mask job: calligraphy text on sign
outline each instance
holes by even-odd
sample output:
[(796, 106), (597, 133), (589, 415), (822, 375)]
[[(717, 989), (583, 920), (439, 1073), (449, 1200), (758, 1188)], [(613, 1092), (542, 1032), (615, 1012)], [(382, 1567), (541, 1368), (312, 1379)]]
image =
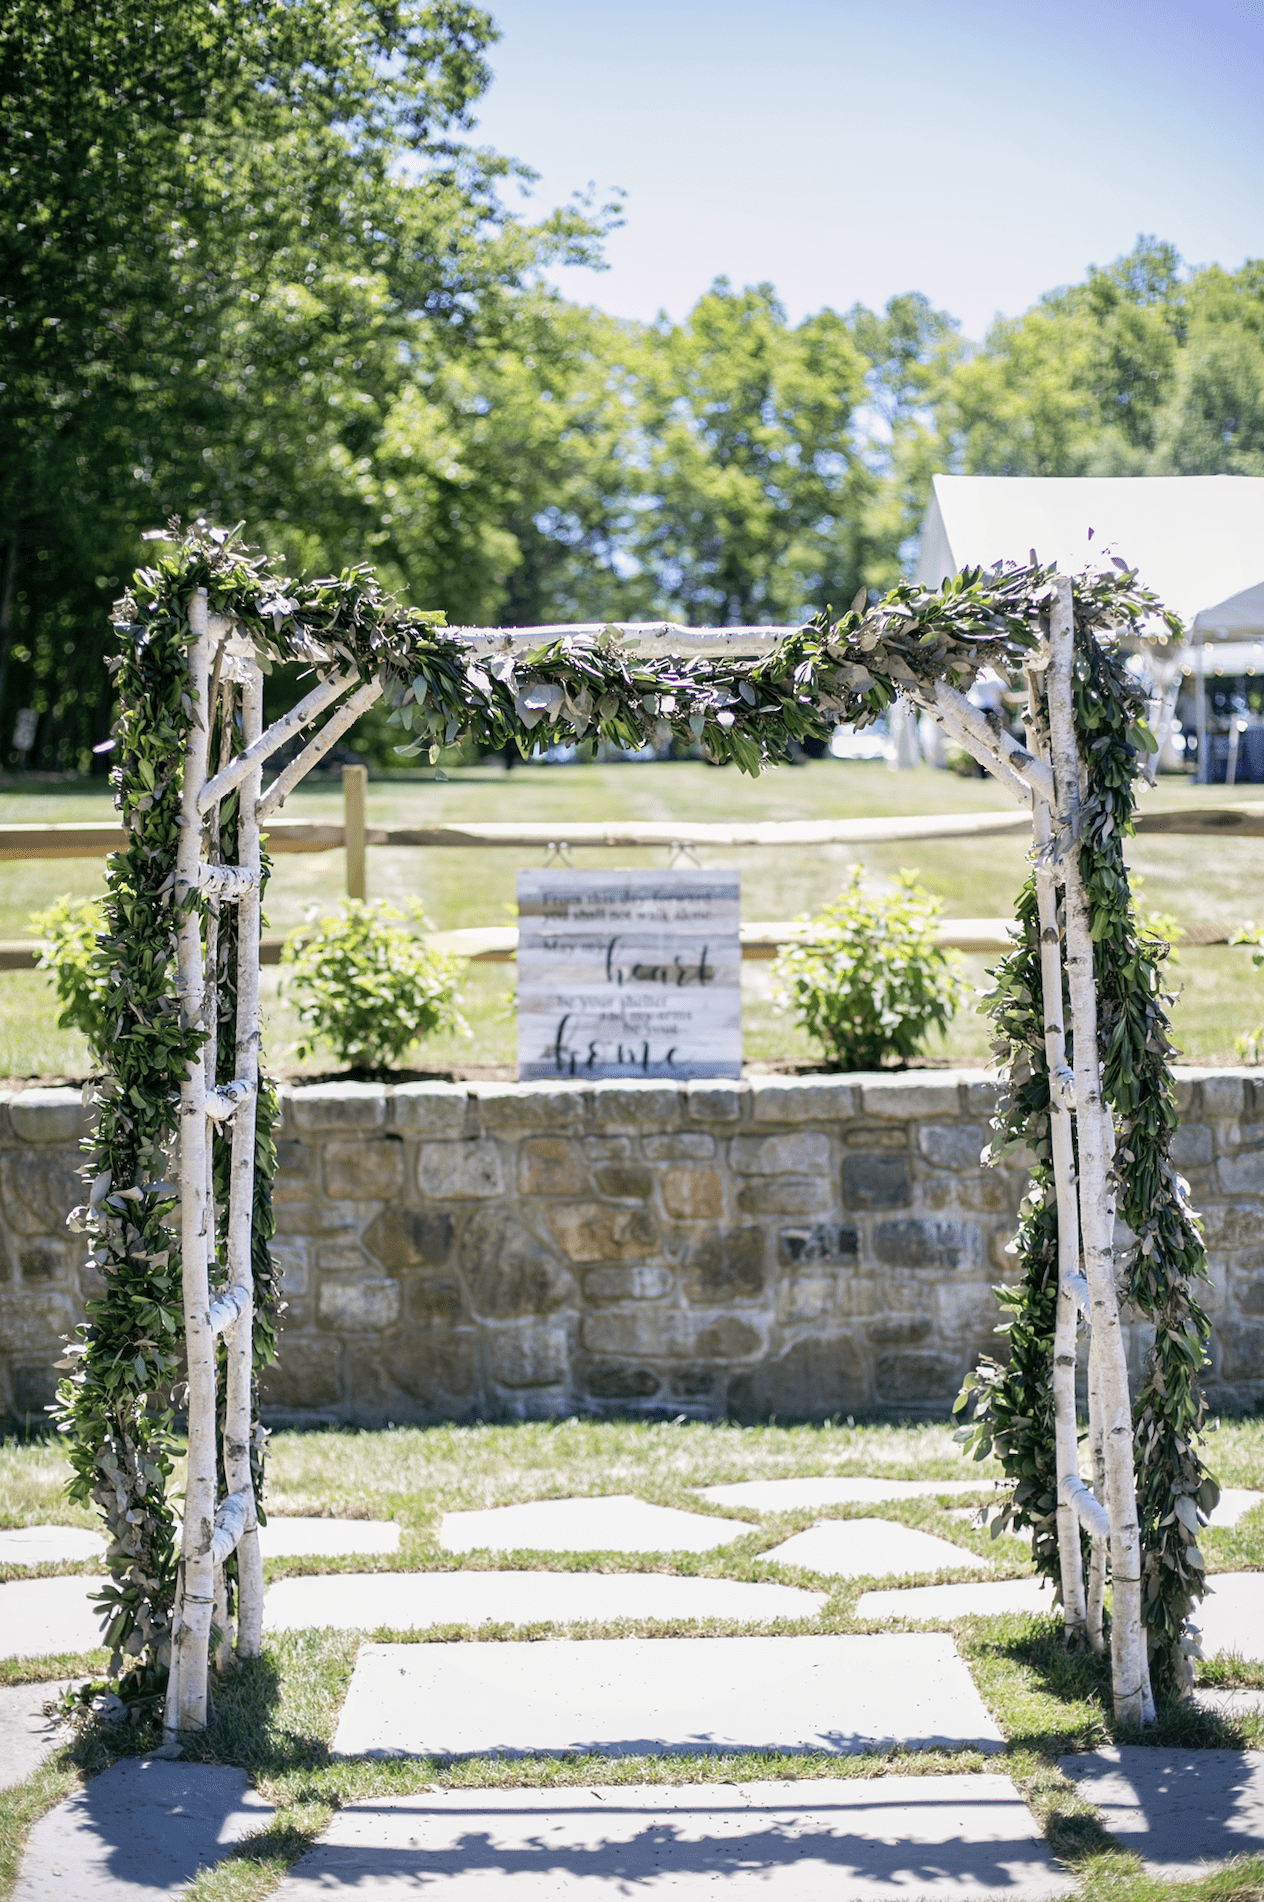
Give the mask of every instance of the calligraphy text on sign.
[(741, 1061), (739, 878), (731, 872), (582, 872), (560, 871), (519, 873), (519, 1077), (674, 1077), (738, 1075)]

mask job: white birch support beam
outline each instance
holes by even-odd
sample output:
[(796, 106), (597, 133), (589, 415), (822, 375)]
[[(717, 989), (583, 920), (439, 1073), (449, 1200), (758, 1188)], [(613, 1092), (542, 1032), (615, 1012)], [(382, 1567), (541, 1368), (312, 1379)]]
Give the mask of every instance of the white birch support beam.
[[(1092, 1483), (1094, 1494), (1100, 1504), (1106, 1504), (1107, 1493), (1103, 1431), (1103, 1407), (1101, 1391), (1101, 1353), (1096, 1335), (1091, 1332), (1091, 1315), (1088, 1376), (1089, 1424), (1089, 1450), (1093, 1476)], [(1088, 1633), (1090, 1644), (1098, 1655), (1105, 1655), (1107, 1648), (1105, 1629), (1105, 1593), (1110, 1534), (1093, 1534), (1091, 1542), (1088, 1589)]]
[(280, 807), (293, 789), (320, 761), (338, 740), (381, 696), (383, 690), (379, 681), (366, 683), (339, 708), (296, 758), (280, 773), (263, 794), (257, 805), (257, 817), (261, 823)]
[(1100, 1503), (1085, 1482), (1077, 1475), (1068, 1475), (1059, 1481), (1059, 1505), (1065, 1504), (1092, 1537), (1103, 1540), (1108, 1539), (1110, 1534), (1110, 1519), (1105, 1507)]
[[(1032, 804), (1045, 1055), (1050, 1084), (1050, 1139), (1058, 1217), (1058, 1283), (1051, 1383), (1055, 1418), (1056, 1512), (1064, 1625), (1068, 1641), (1076, 1645), (1087, 1637), (1087, 1603), (1079, 1526), (1064, 1487), (1079, 1474), (1075, 1381), (1078, 1313), (1071, 1282), (1079, 1277), (1079, 1227), (1075, 1185), (1074, 1137), (1063, 1078), (1067, 1070), (1065, 1039), (1062, 948), (1057, 919), (1057, 898), (1050, 856), (1053, 827), (1048, 802), (1037, 797)], [(1032, 714), (1031, 731), (1038, 758), (1044, 753), (1040, 738), (1040, 701), (1043, 696), (1043, 672), (1028, 672)]]
[[(259, 1657), (262, 1637), (263, 1577), (250, 1458), (253, 1397), (253, 1229), (260, 1034), (259, 963), (261, 920), (261, 856), (258, 808), (262, 777), (262, 758), (258, 756), (242, 782), (238, 826), (238, 861), (253, 883), (239, 906), (237, 944), (237, 1014), (235, 1030), (235, 1081), (231, 1088), (242, 1092), (233, 1118), (227, 1256), (231, 1281), (241, 1297), (239, 1312), (228, 1333), (223, 1453), (226, 1482), (232, 1494), (244, 1501), (244, 1518), (237, 1550), (237, 1655), (241, 1658)], [(263, 715), (263, 677), (256, 665), (241, 686), (243, 739), (247, 753), (259, 742)]]
[(328, 676), (250, 745), (236, 756), (225, 769), (206, 782), (201, 795), (198, 811), (203, 813), (213, 804), (223, 799), (283, 744), (298, 733), (345, 692), (359, 683), (355, 673)]
[(233, 1285), (215, 1297), (210, 1304), (209, 1315), (212, 1334), (217, 1338), (233, 1327), (240, 1316), (252, 1303), (252, 1291), (249, 1287)]
[[(1032, 802), (1031, 790), (1008, 764), (990, 730), (984, 740), (962, 721), (956, 708), (940, 702), (929, 688), (924, 691), (906, 690), (907, 696), (930, 715), (954, 743), (970, 754), (988, 772), (995, 775), (1020, 805), (1029, 808)], [(963, 705), (968, 705), (963, 696), (958, 696)]]
[(194, 873), (194, 884), (211, 899), (240, 903), (258, 882), (258, 876), (237, 865), (211, 863), (201, 860)]
[(234, 1115), (241, 1105), (255, 1090), (256, 1082), (243, 1079), (237, 1079), (222, 1086), (207, 1090), (205, 1109), (208, 1117), (215, 1122), (222, 1122)]
[[(178, 1678), (175, 1700), (176, 1727), (182, 1732), (203, 1728), (207, 1720), (207, 1670), (214, 1587), (212, 1553), (216, 1481), (214, 1340), (209, 1323), (208, 1256), (210, 1213), (207, 1191), (207, 1128), (204, 1057), (199, 1049), (181, 1085), (179, 1119), (183, 1304), (188, 1376), (188, 1451), (178, 1636), (172, 1667)], [(194, 713), (184, 753), (181, 821), (174, 892), (177, 920), (177, 994), (184, 1027), (204, 1027), (205, 990), (200, 909), (197, 904), (202, 833), (199, 802), (206, 776), (209, 718), (207, 703), (209, 647), (206, 591), (198, 590), (190, 601), (189, 693)]]
[(1049, 766), (1035, 757), (999, 724), (993, 725), (984, 712), (974, 706), (967, 697), (941, 680), (935, 683), (933, 693), (935, 705), (947, 716), (953, 717), (959, 727), (979, 745), (1000, 756), (1008, 769), (1025, 787), (1029, 793), (1051, 805), (1054, 801), (1054, 781)]
[(233, 1492), (222, 1501), (216, 1514), (211, 1545), (211, 1554), (215, 1566), (221, 1566), (237, 1547), (244, 1533), (248, 1509), (254, 1505), (245, 1493)]
[[(1078, 847), (1071, 844), (1063, 854), (1067, 965), (1074, 1043), (1079, 1175), (1079, 1215), (1093, 1329), (1100, 1356), (1103, 1444), (1107, 1482), (1113, 1598), (1111, 1645), (1114, 1704), (1116, 1719), (1140, 1725), (1152, 1721), (1154, 1713), (1141, 1608), (1141, 1547), (1135, 1494), (1134, 1447), (1128, 1375), (1114, 1279), (1113, 1238), (1115, 1199), (1111, 1136), (1101, 1085), (1094, 955), (1088, 899), (1080, 869)], [(1049, 616), (1051, 653), (1047, 690), (1059, 816), (1074, 837), (1081, 798), (1080, 765), (1074, 719), (1073, 688), (1074, 635), (1071, 581), (1059, 576)]]

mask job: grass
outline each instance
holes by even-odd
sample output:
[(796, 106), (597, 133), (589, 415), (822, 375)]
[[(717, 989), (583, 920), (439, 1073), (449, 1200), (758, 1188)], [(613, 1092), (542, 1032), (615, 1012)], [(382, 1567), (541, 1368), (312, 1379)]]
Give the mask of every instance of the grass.
[[(994, 783), (923, 770), (894, 774), (883, 766), (826, 760), (778, 770), (755, 783), (696, 762), (522, 768), (507, 776), (497, 762), (452, 770), (448, 783), (419, 778), (370, 782), (369, 824), (402, 825), (512, 817), (541, 823), (593, 818), (716, 821), (846, 817), (1008, 809), (1006, 797)], [(734, 865), (742, 872), (744, 918), (783, 919), (816, 909), (837, 893), (848, 865), (857, 858), (878, 878), (912, 863), (952, 917), (1008, 916), (1025, 870), (1025, 841), (1017, 835), (974, 842), (703, 852), (703, 863)], [(1130, 843), (1129, 864), (1145, 878), (1145, 903), (1187, 922), (1240, 922), (1257, 911), (1257, 841), (1154, 836)], [(420, 895), (439, 929), (504, 922), (513, 916), (515, 869), (538, 856), (514, 851), (373, 849), (369, 863), (370, 891), (377, 897)], [(1264, 986), (1244, 950), (1189, 947), (1172, 976), (1185, 987), (1175, 1015), (1177, 1037), (1191, 1062), (1232, 1060), (1235, 1036), (1264, 1019)], [(0, 1076), (83, 1076), (89, 1065), (82, 1039), (57, 1028), (51, 987), (39, 973), (0, 975)], [(462, 983), (473, 1040), (435, 1039), (415, 1059), (437, 1069), (513, 1062), (512, 965), (473, 965)], [(29, 914), (64, 891), (88, 896), (103, 888), (103, 861), (8, 861), (0, 864), (0, 939), (30, 936)], [(344, 889), (342, 853), (280, 856), (267, 900), (271, 928), (288, 931)], [(770, 965), (747, 962), (743, 970), (744, 1047), (749, 1062), (811, 1062), (814, 1051), (800, 1031), (772, 1010)], [(0, 823), (48, 823), (113, 817), (106, 787), (77, 784), (11, 789), (0, 793)], [(327, 1071), (330, 1059), (293, 1060), (298, 1021), (277, 999), (277, 972), (263, 974), (268, 1043), (278, 1070), (291, 1075)], [(928, 1051), (934, 1061), (984, 1063), (990, 1044), (986, 1022), (970, 1009)], [(341, 787), (329, 778), (304, 784), (287, 803), (287, 816), (312, 820), (341, 819)], [(1143, 797), (1158, 808), (1225, 804), (1225, 790), (1171, 780)], [(665, 854), (647, 849), (618, 855), (626, 865), (662, 865)], [(609, 853), (576, 850), (576, 865), (608, 866)], [(988, 959), (967, 959), (968, 976), (981, 986)], [(1254, 788), (1233, 796), (1247, 804)]]
[[(551, 1424), (277, 1434), (272, 1443), (268, 1502), (275, 1513), (398, 1518), (403, 1532), (399, 1556), (269, 1561), (270, 1578), (312, 1572), (513, 1568), (670, 1572), (803, 1584), (829, 1593), (819, 1621), (766, 1625), (637, 1623), (446, 1628), (371, 1636), (418, 1643), (523, 1639), (897, 1630), (898, 1621), (860, 1621), (856, 1601), (873, 1580), (838, 1580), (771, 1563), (763, 1556), (790, 1533), (825, 1517), (884, 1517), (936, 1532), (977, 1555), (977, 1577), (1025, 1576), (1030, 1564), (1018, 1541), (992, 1541), (932, 1499), (776, 1515), (707, 1506), (691, 1488), (735, 1479), (821, 1474), (979, 1480), (980, 1500), (992, 1489), (996, 1465), (965, 1468), (946, 1424), (748, 1428), (693, 1422), (654, 1425), (576, 1419)], [(272, 1634), (262, 1657), (217, 1685), (215, 1723), (186, 1752), (193, 1759), (237, 1764), (276, 1808), (274, 1821), (199, 1877), (188, 1893), (197, 1902), (248, 1902), (264, 1897), (346, 1802), (448, 1789), (726, 1783), (1005, 1771), (1025, 1794), (1053, 1852), (1077, 1873), (1085, 1902), (1257, 1902), (1264, 1893), (1264, 1859), (1243, 1861), (1188, 1885), (1153, 1879), (1116, 1846), (1058, 1766), (1058, 1759), (1117, 1741), (1192, 1748), (1264, 1747), (1264, 1720), (1227, 1718), (1185, 1706), (1168, 1710), (1144, 1737), (1115, 1730), (1107, 1665), (1091, 1655), (1069, 1656), (1052, 1617), (1012, 1616), (955, 1620), (949, 1629), (1006, 1741), (1002, 1753), (891, 1750), (845, 1757), (783, 1753), (343, 1762), (329, 1751), (362, 1634), (331, 1630)], [(647, 1500), (748, 1519), (750, 1534), (710, 1554), (447, 1554), (436, 1546), (442, 1512), (594, 1492), (633, 1492)], [(27, 1783), (0, 1796), (0, 1898), (9, 1894), (22, 1839), (31, 1822), (115, 1756), (152, 1747), (152, 1739), (115, 1733), (89, 1718), (74, 1741)], [(59, 1497), (66, 1470), (55, 1445), (38, 1442), (0, 1447), (0, 1524), (82, 1521)], [(1225, 1422), (1210, 1443), (1212, 1463), (1224, 1483), (1259, 1485), (1264, 1474), (1264, 1420)], [(1264, 1568), (1264, 1508), (1234, 1528), (1205, 1534), (1209, 1569)], [(35, 1682), (100, 1672), (103, 1655), (10, 1663), (0, 1682)], [(1260, 1683), (1264, 1668), (1221, 1659), (1203, 1669), (1208, 1684)]]

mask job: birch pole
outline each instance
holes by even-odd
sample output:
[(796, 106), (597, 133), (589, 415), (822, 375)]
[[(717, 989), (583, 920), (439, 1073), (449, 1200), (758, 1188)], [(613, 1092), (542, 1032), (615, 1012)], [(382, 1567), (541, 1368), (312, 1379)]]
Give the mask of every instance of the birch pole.
[[(1087, 1630), (1087, 1611), (1079, 1517), (1063, 1486), (1064, 1478), (1079, 1478), (1078, 1430), (1075, 1387), (1080, 1275), (1080, 1246), (1072, 1123), (1075, 1091), (1066, 1060), (1061, 939), (1057, 919), (1057, 898), (1051, 858), (1053, 830), (1049, 805), (1037, 796), (1033, 801), (1034, 872), (1038, 911), (1045, 1053), (1049, 1084), (1050, 1139), (1058, 1217), (1058, 1289), (1051, 1379), (1054, 1405), (1058, 1543), (1065, 1630), (1069, 1643), (1082, 1642)], [(1042, 680), (1033, 669), (1028, 674), (1030, 697), (1029, 733), (1036, 756), (1049, 763), (1041, 716)]]
[(1154, 1719), (1141, 1608), (1141, 1551), (1135, 1493), (1133, 1432), (1128, 1378), (1115, 1283), (1113, 1245), (1115, 1206), (1113, 1147), (1107, 1107), (1103, 1099), (1097, 1028), (1097, 1001), (1090, 910), (1080, 865), (1080, 767), (1074, 718), (1074, 620), (1071, 582), (1059, 576), (1049, 615), (1050, 660), (1047, 685), (1053, 765), (1061, 827), (1065, 900), (1066, 956), (1074, 1042), (1074, 1074), (1079, 1172), (1079, 1211), (1091, 1319), (1100, 1372), (1099, 1396), (1110, 1533), (1113, 1604), (1111, 1644), (1114, 1705), (1117, 1720), (1141, 1724)]
[[(237, 864), (252, 877), (249, 889), (239, 900), (237, 939), (237, 1006), (235, 1036), (235, 1083), (248, 1086), (233, 1116), (228, 1237), (229, 1282), (239, 1298), (238, 1316), (225, 1336), (227, 1357), (223, 1458), (228, 1493), (245, 1496), (244, 1531), (237, 1547), (238, 1657), (258, 1658), (261, 1648), (263, 1577), (250, 1460), (252, 1417), (253, 1257), (253, 1214), (260, 1033), (259, 975), (261, 854), (258, 809), (263, 764), (260, 758), (240, 784)], [(243, 748), (257, 742), (262, 730), (263, 680), (256, 662), (248, 661), (241, 693)]]
[[(214, 1591), (213, 1541), (216, 1485), (215, 1408), (215, 1350), (209, 1315), (206, 1078), (202, 1051), (191, 1062), (180, 1089), (180, 1164), (182, 1283), (188, 1382), (188, 1464), (183, 1525), (183, 1554), (177, 1600), (168, 1703), (168, 1733), (198, 1729), (207, 1722), (207, 1666)], [(207, 593), (199, 589), (190, 600), (189, 696), (194, 710), (185, 748), (174, 901), (177, 913), (177, 986), (183, 1027), (203, 1026), (205, 993), (200, 910), (197, 903), (202, 831), (199, 802), (206, 778), (210, 720), (207, 701), (209, 649)]]

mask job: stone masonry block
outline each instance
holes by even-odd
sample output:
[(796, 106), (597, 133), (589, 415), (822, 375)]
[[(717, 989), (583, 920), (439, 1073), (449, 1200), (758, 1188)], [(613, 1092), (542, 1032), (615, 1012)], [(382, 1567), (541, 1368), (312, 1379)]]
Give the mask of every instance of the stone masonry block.
[(539, 1239), (502, 1207), (481, 1209), (465, 1225), (459, 1246), (459, 1262), (476, 1312), (489, 1318), (498, 1319), (548, 1313), (563, 1306), (575, 1296), (575, 1284), (568, 1270), (553, 1257)]
[(341, 1399), (340, 1344), (336, 1339), (306, 1339), (283, 1333), (277, 1362), (260, 1372), (261, 1406), (295, 1411), (335, 1407)]
[(584, 1315), (582, 1323), (582, 1339), (585, 1349), (597, 1355), (633, 1358), (687, 1358), (719, 1361), (747, 1357), (762, 1350), (763, 1334), (748, 1322), (729, 1315), (706, 1317), (658, 1309), (611, 1310)]
[(617, 1366), (597, 1366), (590, 1371), (584, 1383), (588, 1393), (595, 1398), (618, 1401), (626, 1401), (650, 1398), (658, 1392), (661, 1384), (659, 1377), (648, 1368), (628, 1368)]
[(695, 1161), (712, 1159), (717, 1151), (715, 1137), (702, 1132), (683, 1132), (675, 1134), (646, 1136), (642, 1142), (642, 1152), (648, 1162)]
[(1242, 1114), (1244, 1097), (1244, 1078), (1241, 1074), (1223, 1073), (1202, 1076), (1202, 1113), (1209, 1119), (1236, 1118)]
[(574, 1262), (633, 1261), (657, 1251), (659, 1246), (658, 1228), (651, 1215), (644, 1209), (618, 1209), (595, 1203), (577, 1203), (550, 1207), (548, 1211), (549, 1226), (562, 1251)]
[(317, 1303), (318, 1319), (323, 1327), (342, 1332), (384, 1331), (393, 1328), (399, 1320), (401, 1308), (401, 1293), (398, 1281), (385, 1278), (352, 1279), (325, 1279), (320, 1285)]
[(337, 1199), (392, 1200), (399, 1198), (404, 1188), (404, 1145), (398, 1137), (361, 1141), (333, 1140), (324, 1145), (323, 1171), (326, 1193)]
[(309, 1267), (306, 1245), (298, 1242), (282, 1242), (275, 1239), (269, 1244), (269, 1254), (280, 1271), (280, 1291), (286, 1295), (303, 1295), (309, 1290)]
[(710, 1123), (730, 1123), (740, 1120), (742, 1092), (737, 1084), (714, 1079), (691, 1079), (686, 1085), (685, 1102), (688, 1115), (692, 1120)]
[(518, 1188), (521, 1195), (581, 1196), (588, 1187), (587, 1174), (576, 1143), (564, 1137), (544, 1136), (528, 1138), (520, 1145), (518, 1161)]
[(491, 1138), (472, 1141), (446, 1142), (423, 1142), (419, 1149), (417, 1170), (419, 1187), (423, 1195), (436, 1199), (465, 1199), (498, 1196), (504, 1191), (500, 1152), (497, 1144)]
[(640, 1165), (626, 1162), (611, 1162), (597, 1166), (594, 1172), (594, 1180), (599, 1193), (612, 1199), (644, 1202), (652, 1193), (653, 1179), (650, 1170)]
[(821, 1420), (864, 1410), (870, 1399), (869, 1373), (870, 1353), (866, 1346), (844, 1333), (818, 1333), (793, 1345), (780, 1358), (736, 1375), (728, 1384), (728, 1412), (739, 1421), (804, 1418)]
[(29, 1286), (61, 1280), (72, 1264), (72, 1259), (79, 1251), (72, 1243), (55, 1241), (37, 1241), (19, 1249), (18, 1260), (22, 1281)]
[(303, 1201), (283, 1201), (277, 1204), (275, 1212), (278, 1234), (317, 1236), (343, 1234), (357, 1230), (363, 1218), (363, 1208), (353, 1205), (332, 1203), (313, 1197)]
[(406, 1306), (410, 1321), (431, 1325), (455, 1325), (464, 1317), (464, 1304), (462, 1288), (455, 1275), (448, 1273), (433, 1274), (414, 1274), (407, 1277)]
[[(633, 1153), (633, 1139), (627, 1136), (585, 1137), (583, 1143), (584, 1155), (593, 1162), (629, 1159)], [(655, 1138), (650, 1140), (673, 1140), (669, 1138)]]
[(498, 1383), (515, 1389), (557, 1385), (566, 1381), (569, 1364), (567, 1329), (562, 1323), (528, 1323), (504, 1326), (495, 1330), (490, 1337), (492, 1375)]
[(996, 1112), (997, 1086), (994, 1078), (975, 1073), (962, 1078), (962, 1098), (966, 1115), (987, 1120)]
[[(478, 1384), (476, 1339), (472, 1332), (423, 1329), (401, 1332), (376, 1350), (372, 1362), (351, 1365), (353, 1388), (358, 1402), (362, 1393), (380, 1392), (383, 1373), (397, 1391), (406, 1395), (427, 1415), (437, 1418), (468, 1417), (473, 1410)], [(381, 1395), (389, 1408), (391, 1396)]]
[(600, 1265), (585, 1271), (583, 1277), (583, 1292), (586, 1300), (598, 1303), (632, 1300), (658, 1300), (670, 1293), (673, 1285), (673, 1273), (667, 1266), (653, 1264)]
[(1182, 1118), (1193, 1115), (1200, 1094), (1198, 1080), (1183, 1068), (1175, 1068), (1174, 1073), (1174, 1096), (1176, 1107)]
[(869, 1322), (866, 1332), (868, 1339), (876, 1345), (907, 1345), (919, 1343), (930, 1336), (934, 1328), (934, 1321), (929, 1314), (913, 1313), (909, 1314), (888, 1314), (877, 1316)]
[(742, 1175), (823, 1175), (829, 1173), (831, 1162), (830, 1138), (824, 1132), (801, 1130), (791, 1134), (771, 1136), (738, 1136), (731, 1139), (729, 1146), (730, 1163), (735, 1173)]
[(368, 1257), (357, 1242), (317, 1246), (317, 1265), (321, 1270), (362, 1271), (370, 1267)]
[(811, 1267), (783, 1277), (777, 1288), (777, 1316), (782, 1323), (790, 1323), (816, 1320), (829, 1313), (834, 1303), (837, 1285), (835, 1277)]
[(481, 1125), (486, 1130), (554, 1130), (579, 1133), (583, 1127), (585, 1086), (547, 1083), (480, 1083), (473, 1092)]
[(1003, 1312), (991, 1287), (986, 1282), (942, 1283), (933, 1291), (939, 1332), (946, 1338), (984, 1339), (1002, 1320)]
[(73, 1146), (52, 1145), (8, 1150), (0, 1158), (0, 1183), (5, 1221), (10, 1229), (24, 1236), (64, 1235), (66, 1218), (72, 1208), (86, 1201), (86, 1187), (78, 1172), (82, 1157)]
[(782, 1228), (779, 1237), (779, 1253), (783, 1263), (855, 1264), (858, 1253), (858, 1236), (855, 1226), (833, 1222)]
[(441, 1082), (421, 1082), (395, 1086), (392, 1092), (393, 1125), (401, 1133), (423, 1137), (456, 1139), (466, 1134), (468, 1095), (466, 1086)]
[(990, 1130), (983, 1124), (971, 1122), (925, 1124), (918, 1130), (918, 1144), (922, 1155), (935, 1166), (962, 1172), (973, 1172), (979, 1170), (981, 1148), (990, 1140)]
[(955, 1076), (941, 1081), (914, 1081), (904, 1075), (880, 1076), (865, 1076), (862, 1086), (864, 1113), (868, 1115), (916, 1121), (954, 1116), (960, 1111), (959, 1085)]
[(289, 1093), (289, 1106), (295, 1128), (308, 1133), (352, 1129), (367, 1130), (384, 1128), (387, 1117), (387, 1097), (384, 1085), (348, 1081), (295, 1089)]
[(12, 1093), (7, 1099), (10, 1124), (15, 1135), (24, 1142), (35, 1144), (60, 1143), (75, 1144), (90, 1130), (91, 1116), (84, 1108), (79, 1091), (59, 1088), (36, 1088)]
[(45, 1350), (53, 1357), (60, 1357), (59, 1343), (62, 1335), (71, 1333), (79, 1317), (72, 1297), (65, 1292), (0, 1292), (0, 1339), (7, 1354), (25, 1354)]
[(1222, 1157), (1217, 1164), (1217, 1174), (1221, 1190), (1227, 1194), (1264, 1194), (1264, 1151), (1249, 1151), (1234, 1156)]
[(736, 1200), (740, 1211), (749, 1214), (802, 1215), (827, 1212), (834, 1206), (835, 1196), (828, 1179), (817, 1176), (800, 1177), (785, 1175), (750, 1179), (741, 1183)]
[(902, 1353), (896, 1352), (879, 1356), (875, 1370), (877, 1393), (880, 1400), (893, 1405), (905, 1404), (938, 1408), (956, 1396), (964, 1369), (958, 1357), (947, 1354), (914, 1351)]
[(767, 1245), (763, 1230), (755, 1225), (705, 1235), (694, 1247), (682, 1271), (682, 1287), (687, 1300), (700, 1305), (722, 1305), (734, 1301), (751, 1301), (761, 1299), (765, 1292), (767, 1269)]
[(660, 1182), (663, 1203), (669, 1215), (680, 1220), (721, 1220), (725, 1216), (723, 1178), (718, 1169), (679, 1165), (663, 1170)]
[(906, 1206), (912, 1202), (912, 1183), (909, 1159), (903, 1150), (874, 1154), (850, 1153), (844, 1157), (842, 1171), (843, 1200), (850, 1209), (873, 1209)]
[(680, 1119), (681, 1092), (676, 1086), (660, 1084), (651, 1080), (601, 1081), (592, 1086), (593, 1113), (597, 1127), (603, 1129), (662, 1130), (676, 1128)]
[(981, 1237), (976, 1223), (955, 1220), (923, 1220), (912, 1218), (877, 1224), (873, 1234), (873, 1249), (878, 1260), (894, 1267), (921, 1269), (975, 1269), (981, 1262)]
[(749, 1085), (754, 1122), (795, 1123), (833, 1123), (850, 1119), (857, 1112), (858, 1094), (849, 1082), (834, 1076), (791, 1078), (768, 1076), (751, 1078)]
[(454, 1218), (445, 1211), (421, 1211), (404, 1207), (384, 1209), (364, 1234), (364, 1244), (383, 1266), (393, 1273), (409, 1268), (437, 1265), (445, 1261), (451, 1248), (454, 1232)]
[(1175, 1164), (1181, 1170), (1210, 1163), (1213, 1159), (1212, 1131), (1206, 1123), (1183, 1123), (1174, 1134), (1172, 1146), (1172, 1157)]

